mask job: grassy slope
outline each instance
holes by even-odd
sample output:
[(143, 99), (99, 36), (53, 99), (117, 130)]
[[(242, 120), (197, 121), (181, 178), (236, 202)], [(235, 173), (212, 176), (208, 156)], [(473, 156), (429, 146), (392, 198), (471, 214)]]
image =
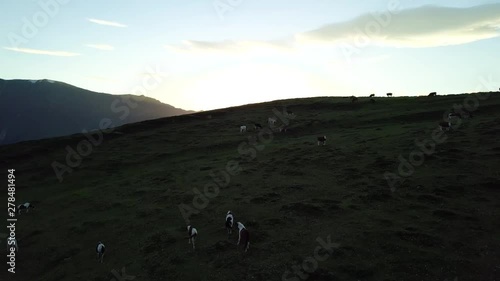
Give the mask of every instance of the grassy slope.
[[(62, 184), (58, 182), (50, 166), (53, 160), (64, 162), (66, 144), (74, 147), (83, 137), (78, 135), (0, 147), (2, 175), (7, 168), (16, 168), (18, 204), (24, 201), (40, 202), (35, 212), (20, 216), (17, 231), (21, 249), (16, 276), (18, 281), (42, 276), (36, 280), (112, 280), (111, 270), (126, 267), (126, 272), (140, 280), (281, 280), (282, 274), (294, 264), (313, 254), (317, 237), (328, 237), (341, 245), (328, 260), (320, 263), (311, 280), (450, 280), (494, 280), (500, 278), (500, 174), (500, 142), (500, 94), (495, 93), (486, 101), (482, 101), (475, 117), (448, 138), (395, 192), (391, 193), (383, 177), (385, 171), (396, 172), (400, 153), (406, 158), (415, 147), (415, 139), (428, 139), (444, 111), (456, 103), (461, 104), (466, 96), (462, 95), (431, 98), (382, 98), (372, 105), (364, 98), (354, 105), (344, 98), (320, 98), (280, 101), (217, 111), (211, 119), (204, 118), (209, 113), (160, 119), (123, 126), (115, 130), (124, 134), (107, 134), (104, 140)], [(229, 160), (239, 160), (243, 170), (198, 214), (190, 218), (200, 233), (197, 252), (193, 255), (185, 238), (185, 223), (178, 209), (180, 203), (191, 204), (194, 187), (200, 189), (211, 180), (208, 172), (223, 169)], [(264, 123), (274, 107), (280, 108), (285, 104), (297, 115), (288, 134), (277, 134), (253, 160), (247, 161), (238, 154), (238, 145), (254, 132), (243, 136), (238, 133), (239, 124)], [(245, 256), (235, 250), (236, 234), (228, 241), (222, 223), (228, 209), (248, 227), (252, 238), (250, 250)], [(94, 247), (99, 239), (108, 246), (104, 264), (96, 264)], [(327, 146), (317, 147), (315, 141), (316, 135), (328, 135)]]

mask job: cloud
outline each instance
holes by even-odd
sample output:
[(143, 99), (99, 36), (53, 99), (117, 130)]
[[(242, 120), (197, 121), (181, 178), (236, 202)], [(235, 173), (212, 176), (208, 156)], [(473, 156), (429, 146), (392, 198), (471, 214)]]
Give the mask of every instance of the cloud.
[(114, 50), (114, 47), (110, 45), (102, 44), (87, 44), (86, 46), (91, 48), (95, 48), (96, 49), (109, 51)]
[(500, 4), (491, 4), (465, 8), (456, 8), (432, 6), (427, 6), (399, 11), (390, 15), (389, 21), (372, 14), (366, 14), (349, 21), (330, 24), (295, 36), (297, 41), (303, 43), (345, 43), (353, 45), (360, 45), (361, 43), (382, 46), (418, 48), (465, 44), (480, 40), (492, 38), (500, 36)]
[(215, 42), (203, 41), (187, 40), (178, 45), (169, 45), (165, 46), (167, 49), (179, 52), (210, 52), (237, 53), (251, 51), (268, 50), (282, 51), (287, 50), (291, 50), (292, 44), (289, 42), (283, 40), (269, 41), (223, 41)]
[(126, 27), (128, 26), (117, 22), (108, 21), (99, 19), (87, 18), (87, 20), (93, 23), (99, 24), (100, 25), (104, 25), (116, 27)]
[(67, 57), (74, 56), (78, 56), (81, 54), (77, 53), (62, 51), (53, 51), (34, 49), (23, 48), (11, 47), (2, 47), (5, 49), (17, 52), (42, 55), (59, 56)]
[[(202, 41), (188, 40), (179, 45), (166, 45), (167, 49), (179, 52), (205, 52), (212, 53), (216, 52), (225, 53), (247, 52), (257, 50), (291, 51), (299, 47), (329, 45), (338, 46), (342, 44), (349, 44), (353, 46), (366, 46), (370, 45), (392, 47), (422, 48), (464, 44), (500, 36), (500, 3), (463, 8), (458, 8), (434, 6), (424, 6), (416, 8), (403, 10), (396, 10), (392, 12), (365, 14), (348, 21), (334, 23), (312, 30), (295, 34), (290, 40), (260, 41)], [(386, 14), (385, 18), (382, 14)]]

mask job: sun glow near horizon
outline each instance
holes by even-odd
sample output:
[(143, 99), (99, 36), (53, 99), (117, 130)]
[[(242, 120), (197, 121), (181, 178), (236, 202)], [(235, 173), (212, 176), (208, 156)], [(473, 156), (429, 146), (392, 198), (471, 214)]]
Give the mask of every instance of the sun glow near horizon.
[(207, 74), (197, 76), (190, 79), (188, 85), (182, 90), (183, 94), (175, 97), (172, 101), (181, 106), (190, 105), (193, 110), (208, 110), (281, 99), (303, 97), (306, 95), (314, 95), (319, 93), (317, 88), (313, 83), (308, 75), (299, 69), (271, 63), (247, 63), (216, 70)]

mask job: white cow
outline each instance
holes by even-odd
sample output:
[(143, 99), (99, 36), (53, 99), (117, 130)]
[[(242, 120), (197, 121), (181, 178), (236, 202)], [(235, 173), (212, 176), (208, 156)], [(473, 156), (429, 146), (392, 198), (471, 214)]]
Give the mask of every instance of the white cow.
[(276, 121), (277, 121), (276, 118), (269, 117), (268, 120), (268, 124), (271, 126), (275, 125)]
[(195, 240), (198, 234), (196, 228), (195, 228), (190, 225), (188, 227), (187, 225), (188, 235), (188, 243), (189, 245), (192, 241), (193, 249), (194, 251), (195, 249)]
[(237, 245), (238, 249), (240, 245), (243, 245), (244, 251), (247, 252), (249, 248), (250, 244), (249, 232), (241, 222), (237, 222), (237, 226), (239, 230), (239, 237)]
[(241, 125), (243, 126), (240, 126), (240, 133), (242, 133), (246, 132), (247, 127), (245, 125)]
[(226, 216), (226, 220), (225, 225), (228, 232), (228, 234), (229, 236), (232, 232), (233, 225), (234, 221), (234, 217), (232, 212), (230, 211), (228, 211)]

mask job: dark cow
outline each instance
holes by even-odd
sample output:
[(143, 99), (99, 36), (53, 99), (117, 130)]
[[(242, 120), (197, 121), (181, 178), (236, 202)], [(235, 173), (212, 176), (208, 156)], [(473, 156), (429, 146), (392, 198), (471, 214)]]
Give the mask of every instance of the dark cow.
[(436, 92), (431, 92), (428, 96), (430, 97), (434, 97), (438, 95), (437, 94)]
[(391, 93), (387, 93), (387, 97), (392, 97), (393, 94)]
[(254, 125), (254, 129), (257, 130), (261, 130), (262, 129), (262, 125), (258, 123), (255, 123)]
[(372, 94), (368, 97), (372, 98), (370, 97), (375, 97), (375, 94)]
[(26, 210), (26, 213), (29, 212), (29, 209), (34, 209), (35, 207), (34, 205), (28, 202), (27, 203), (21, 204), (17, 206), (18, 212), (18, 214), (20, 214), (22, 210)]
[(351, 98), (351, 102), (355, 102), (359, 99), (357, 97), (353, 96)]
[(320, 143), (324, 145), (326, 144), (326, 141), (327, 137), (325, 136), (320, 136), (322, 137), (318, 137), (317, 140), (318, 142), (317, 143), (319, 147)]
[(96, 246), (97, 258), (100, 263), (103, 263), (103, 259), (105, 252), (105, 246), (100, 240)]
[(439, 129), (440, 127), (441, 131), (448, 131), (452, 130), (452, 126), (450, 122), (440, 122), (439, 125)]

